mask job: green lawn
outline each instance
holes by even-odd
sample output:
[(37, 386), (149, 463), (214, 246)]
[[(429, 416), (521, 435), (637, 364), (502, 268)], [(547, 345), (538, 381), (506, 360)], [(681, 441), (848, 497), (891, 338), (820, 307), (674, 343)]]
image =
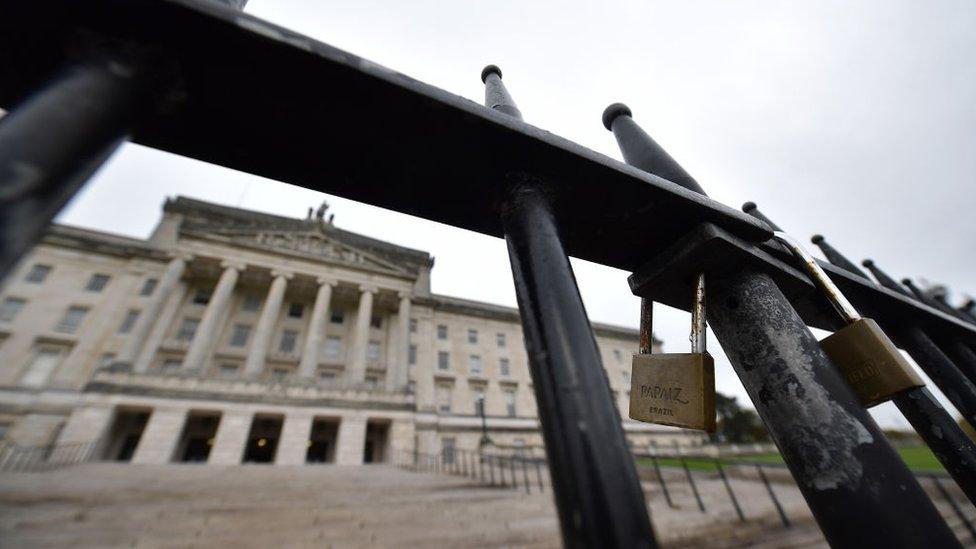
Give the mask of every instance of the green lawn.
[[(944, 469), (929, 448), (925, 446), (898, 448), (899, 454), (911, 470), (918, 471), (940, 471)], [(723, 458), (723, 463), (734, 463), (738, 461), (773, 463), (783, 463), (780, 454), (765, 454), (738, 458)], [(700, 471), (715, 471), (716, 467), (713, 461), (690, 458), (686, 460), (689, 469)], [(668, 458), (659, 458), (658, 462), (661, 467), (681, 467), (680, 460)], [(648, 458), (642, 458), (638, 460), (638, 465), (653, 466), (652, 460)]]

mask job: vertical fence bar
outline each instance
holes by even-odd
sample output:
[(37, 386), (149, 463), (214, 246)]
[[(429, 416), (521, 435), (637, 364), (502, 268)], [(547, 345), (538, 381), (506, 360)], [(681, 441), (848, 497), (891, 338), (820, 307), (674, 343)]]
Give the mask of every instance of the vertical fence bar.
[(761, 464), (756, 464), (756, 469), (780, 518), (784, 527), (789, 528), (792, 526), (767, 477), (764, 472)]
[(934, 475), (931, 475), (931, 479), (942, 497), (949, 504), (953, 511), (961, 521), (970, 534), (972, 540), (976, 542), (976, 529), (971, 522), (966, 516), (962, 510), (948, 491), (942, 484), (938, 476)]
[(528, 473), (528, 467), (525, 459), (523, 457), (521, 460), (523, 475), (523, 481), (526, 493), (529, 494), (531, 493), (531, 489), (530, 484)]
[(488, 463), (488, 467), (490, 478), (490, 486), (495, 486), (495, 482), (494, 467), (493, 459), (491, 455), (486, 456)]
[[(940, 544), (958, 546), (955, 536), (914, 477), (889, 443), (778, 287), (768, 275), (745, 268), (733, 272), (708, 272), (710, 293), (708, 319), (735, 370), (782, 455), (828, 542), (835, 546), (884, 545), (894, 547)], [(610, 106), (604, 114), (604, 125), (613, 132), (628, 163), (656, 175), (675, 171), (675, 161), (635, 123), (628, 108), (619, 104)], [(692, 185), (678, 181), (694, 191)]]
[(724, 484), (728, 494), (729, 494), (730, 500), (741, 522), (745, 522), (746, 520), (743, 512), (724, 469), (720, 459), (716, 457), (715, 462), (716, 468)]
[(679, 459), (684, 471), (698, 506), (701, 512), (705, 514), (706, 510), (704, 504), (692, 475), (691, 471), (687, 464), (686, 460), (683, 456), (679, 454)]
[(667, 503), (670, 508), (676, 508), (669, 491), (665, 480), (656, 454), (652, 454), (651, 458), (654, 469), (659, 481), (664, 496)]
[[(559, 229), (545, 190), (545, 183), (528, 174), (512, 172), (502, 210), (502, 225), (509, 253), (528, 356), (564, 544), (570, 546), (657, 547), (656, 541), (636, 470), (595, 341), (568, 258), (560, 240)], [(502, 83), (500, 70), (492, 65), (481, 72), (486, 91), (486, 106), (519, 119), (521, 115)]]
[(542, 492), (544, 491), (543, 479), (541, 469), (541, 465), (539, 461), (535, 461), (536, 476), (537, 476), (539, 491)]
[(510, 457), (509, 460), (511, 473), (512, 485), (513, 489), (517, 490), (518, 486), (518, 478), (517, 478), (515, 462), (514, 458)]

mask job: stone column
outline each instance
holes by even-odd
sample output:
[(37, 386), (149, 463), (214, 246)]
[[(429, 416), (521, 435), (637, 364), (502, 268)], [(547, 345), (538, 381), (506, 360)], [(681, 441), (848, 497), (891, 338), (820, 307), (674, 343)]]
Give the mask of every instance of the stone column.
[(221, 418), (213, 447), (209, 456), (208, 463), (215, 465), (237, 465), (242, 463), (244, 451), (254, 414), (249, 411), (229, 411), (224, 413)]
[(387, 385), (387, 390), (391, 392), (403, 389), (407, 385), (409, 354), (409, 338), (410, 308), (411, 302), (409, 293), (400, 293), (399, 298), (397, 333), (395, 340), (397, 347), (389, 353), (390, 357), (388, 364), (386, 381)]
[(156, 353), (182, 303), (187, 291), (187, 284), (180, 282), (175, 290), (167, 300), (158, 320), (154, 322), (154, 326), (133, 367), (134, 372), (147, 372)]
[(289, 273), (274, 271), (272, 273), (273, 280), (256, 326), (243, 371), (245, 376), (255, 376), (260, 375), (264, 367), (275, 326), (278, 320), (288, 281), (293, 276)]
[(173, 455), (187, 417), (188, 409), (184, 408), (156, 408), (152, 412), (140, 439), (132, 458), (132, 464), (165, 464), (173, 460)]
[(338, 430), (336, 456), (336, 465), (361, 465), (364, 461), (364, 454), (367, 418), (363, 416), (353, 415), (342, 416)]
[(311, 379), (315, 377), (326, 324), (328, 320), (332, 289), (337, 283), (332, 280), (321, 278), (317, 280), (319, 285), (306, 337), (298, 372), (299, 378)]
[(169, 297), (178, 286), (190, 256), (177, 256), (170, 261), (153, 294), (142, 310), (115, 362), (119, 366), (125, 368), (131, 367), (140, 355), (152, 329), (160, 315)]
[(373, 301), (373, 296), (378, 291), (375, 287), (360, 286), (361, 293), (355, 327), (353, 332), (352, 342), (347, 360), (347, 380), (351, 385), (362, 384), (365, 380), (365, 375), (367, 363), (367, 352)]
[(224, 317), (240, 273), (244, 265), (223, 263), (224, 270), (212, 295), (185, 357), (182, 367), (183, 371), (200, 371), (207, 360)]
[(312, 414), (301, 412), (287, 414), (285, 418), (275, 460), (275, 465), (301, 465), (305, 463), (313, 420)]

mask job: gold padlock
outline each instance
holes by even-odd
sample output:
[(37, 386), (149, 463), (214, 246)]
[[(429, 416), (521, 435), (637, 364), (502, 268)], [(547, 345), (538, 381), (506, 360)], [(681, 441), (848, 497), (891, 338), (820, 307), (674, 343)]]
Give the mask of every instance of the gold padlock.
[[(699, 275), (696, 286), (694, 303), (692, 311), (691, 353), (650, 354), (649, 344), (633, 357), (629, 411), (629, 417), (638, 421), (714, 432), (716, 427), (714, 361), (706, 351), (705, 328), (705, 298), (704, 275)], [(651, 306), (651, 300), (642, 300), (642, 308)], [(642, 318), (650, 314), (642, 310)]]
[(871, 407), (889, 400), (898, 393), (926, 385), (874, 320), (862, 317), (859, 313), (834, 284), (815, 260), (799, 243), (784, 233), (775, 231), (774, 237), (789, 248), (804, 263), (804, 268), (826, 295), (827, 299), (847, 324), (820, 342), (822, 348), (853, 389), (865, 407)]

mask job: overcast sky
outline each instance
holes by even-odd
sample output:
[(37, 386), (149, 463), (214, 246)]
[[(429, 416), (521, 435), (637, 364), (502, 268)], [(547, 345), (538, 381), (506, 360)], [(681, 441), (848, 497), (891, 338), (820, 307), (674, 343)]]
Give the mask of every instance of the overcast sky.
[[(853, 260), (872, 257), (892, 275), (922, 277), (947, 284), (958, 292), (976, 292), (976, 251), (970, 227), (976, 196), (971, 190), (976, 170), (976, 3), (971, 0), (928, 2), (673, 2), (375, 1), (251, 0), (246, 11), (475, 101), (484, 99), (479, 74), (485, 64), (497, 63), (527, 122), (619, 159), (614, 138), (599, 123), (603, 107), (618, 100), (628, 104), (640, 124), (695, 176), (713, 198), (737, 208), (750, 199), (785, 229), (804, 240), (818, 231)], [(142, 237), (150, 232), (166, 196), (181, 195), (303, 218), (306, 208), (328, 199), (339, 227), (430, 252), (437, 258), (432, 281), (434, 292), (515, 306), (515, 295), (503, 241), (132, 145), (124, 146), (59, 217), (61, 222)], [(637, 327), (639, 301), (628, 292), (625, 272), (574, 260), (583, 298), (592, 320)], [(657, 306), (655, 330), (668, 351), (687, 350), (688, 315)], [(714, 338), (710, 338), (720, 391), (749, 400)], [(882, 425), (908, 427), (890, 404), (873, 409)]]

